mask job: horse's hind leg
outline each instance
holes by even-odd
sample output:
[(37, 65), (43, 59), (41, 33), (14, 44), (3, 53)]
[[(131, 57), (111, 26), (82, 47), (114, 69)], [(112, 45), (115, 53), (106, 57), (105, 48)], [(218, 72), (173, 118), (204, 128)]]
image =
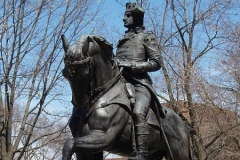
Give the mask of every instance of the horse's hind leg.
[[(187, 140), (187, 137), (183, 136), (185, 134), (182, 134), (183, 138), (182, 136), (180, 140), (179, 140), (175, 138), (168, 136), (166, 137), (168, 137), (168, 141), (172, 154), (172, 156), (171, 155), (167, 146), (166, 147), (167, 154), (166, 155), (166, 160), (173, 160), (174, 157), (174, 160), (189, 160), (189, 154), (188, 150), (189, 148)], [(173, 159), (172, 157), (173, 156)]]

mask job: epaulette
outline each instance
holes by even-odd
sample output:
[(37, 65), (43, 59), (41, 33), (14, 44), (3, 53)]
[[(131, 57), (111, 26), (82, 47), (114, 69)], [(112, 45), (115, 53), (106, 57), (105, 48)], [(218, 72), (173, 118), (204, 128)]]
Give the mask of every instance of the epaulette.
[(151, 31), (147, 31), (149, 32), (145, 32), (145, 36), (144, 40), (145, 42), (155, 40), (156, 39), (154, 33)]

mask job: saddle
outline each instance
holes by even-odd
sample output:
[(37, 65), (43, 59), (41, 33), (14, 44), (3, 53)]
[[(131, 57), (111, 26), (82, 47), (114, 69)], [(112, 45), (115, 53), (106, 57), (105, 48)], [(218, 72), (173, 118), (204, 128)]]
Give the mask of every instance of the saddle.
[[(120, 79), (115, 85), (104, 94), (90, 107), (86, 116), (86, 118), (90, 116), (92, 112), (98, 109), (99, 108), (103, 108), (108, 106), (112, 104), (120, 104), (120, 106), (124, 108), (130, 114), (132, 114), (131, 103), (130, 104), (129, 94), (127, 90), (126, 92), (126, 88), (124, 80)], [(156, 115), (150, 107), (149, 112), (147, 118), (147, 123), (160, 131), (161, 131), (160, 123), (159, 122)], [(177, 139), (181, 139), (179, 137), (170, 125), (167, 124), (169, 123), (162, 123), (162, 126), (166, 134)], [(161, 122), (165, 120), (161, 118)], [(165, 110), (164, 112), (167, 114)], [(135, 92), (133, 91), (132, 91), (133, 93)], [(131, 96), (134, 97), (134, 95)]]
[[(161, 105), (159, 109), (160, 110), (161, 108), (162, 113), (164, 113), (164, 118), (163, 116), (157, 118), (158, 115), (153, 112), (155, 111), (152, 111), (157, 109), (155, 108), (160, 106), (159, 105), (155, 102), (157, 101), (153, 99), (146, 119), (147, 119), (147, 124), (153, 126), (159, 130), (161, 131), (161, 126), (159, 125), (162, 125), (164, 132), (168, 135), (177, 139), (181, 139), (179, 137), (170, 125), (167, 124), (169, 123), (164, 123), (160, 124), (161, 122), (159, 121), (163, 121), (165, 116), (166, 113), (167, 115), (167, 111), (163, 109)], [(134, 104), (136, 100), (134, 99), (136, 99), (134, 86), (133, 85), (129, 83), (125, 83), (125, 89), (126, 91), (131, 104)], [(154, 92), (153, 94), (155, 94)], [(161, 118), (163, 117), (163, 119)], [(150, 91), (151, 93), (151, 90)]]

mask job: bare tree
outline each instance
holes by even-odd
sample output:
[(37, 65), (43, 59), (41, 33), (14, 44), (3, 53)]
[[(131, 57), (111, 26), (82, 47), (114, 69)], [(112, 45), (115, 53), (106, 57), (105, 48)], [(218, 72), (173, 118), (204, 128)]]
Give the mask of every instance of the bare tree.
[[(206, 159), (210, 157), (210, 152), (208, 148), (210, 144), (213, 146), (218, 143), (207, 143), (204, 138), (199, 127), (200, 121), (196, 104), (206, 102), (206, 94), (203, 93), (203, 88), (208, 89), (212, 87), (206, 88), (211, 85), (206, 83), (211, 75), (210, 73), (212, 70), (206, 75), (201, 72), (207, 69), (203, 67), (209, 67), (213, 60), (209, 58), (211, 56), (216, 58), (215, 53), (219, 53), (227, 44), (222, 40), (229, 36), (226, 32), (222, 32), (227, 23), (231, 22), (231, 20), (235, 21), (237, 15), (236, 8), (239, 8), (239, 3), (233, 0), (227, 1), (222, 0), (214, 1), (196, 0), (192, 1), (182, 0), (167, 0), (164, 2), (155, 3), (153, 5), (152, 1), (145, 1), (144, 4), (148, 15), (146, 17), (148, 27), (153, 30), (158, 38), (162, 56), (161, 61), (163, 76), (160, 81), (160, 83), (156, 82), (156, 85), (161, 85), (160, 92), (160, 97), (168, 102), (174, 109), (177, 113), (181, 115), (181, 113), (178, 108), (177, 100), (184, 100), (189, 111), (190, 115), (190, 119), (189, 124), (192, 142), (193, 155), (198, 159)], [(208, 98), (214, 102), (216, 99), (216, 89), (212, 88), (212, 92), (207, 90), (206, 91)], [(206, 103), (219, 108), (220, 105), (211, 103)], [(226, 104), (226, 100), (222, 99), (218, 101)], [(239, 110), (235, 108), (235, 114)], [(205, 95), (203, 98), (199, 96)], [(227, 104), (230, 105), (230, 100)], [(200, 87), (202, 87), (201, 92), (200, 91)], [(213, 95), (209, 95), (211, 92)]]
[(239, 123), (240, 116), (240, 106), (239, 108), (240, 102), (240, 75), (239, 71), (240, 67), (240, 54), (239, 56), (240, 48), (239, 50), (240, 44), (240, 35), (239, 37), (240, 30), (239, 23), (233, 24), (235, 23), (230, 23), (232, 24), (225, 25), (225, 32), (224, 32), (226, 36), (225, 44), (226, 44), (224, 49), (220, 51), (221, 56), (222, 54), (222, 59), (219, 59), (218, 67), (221, 69), (220, 74), (224, 74), (224, 77), (221, 77), (221, 79), (216, 79), (218, 88), (230, 93), (230, 98), (228, 104), (230, 105), (230, 109), (234, 110), (236, 123)]
[[(78, 0), (64, 0), (56, 1), (42, 0), (38, 1), (32, 0), (4, 0), (0, 2), (0, 64), (0, 132), (0, 159), (4, 160), (15, 159), (22, 160), (27, 153), (29, 157), (33, 157), (35, 153), (40, 151), (45, 146), (52, 142), (56, 141), (58, 136), (64, 131), (64, 125), (59, 125), (64, 117), (64, 113), (61, 109), (64, 103), (59, 103), (65, 91), (65, 86), (62, 82), (61, 69), (62, 55), (60, 39), (61, 34), (65, 34), (71, 39), (77, 38), (79, 34), (90, 33), (94, 30), (96, 24), (93, 23), (99, 12), (101, 3), (98, 3), (93, 0), (86, 1)], [(52, 157), (57, 156), (52, 153)]]
[[(195, 1), (191, 3), (187, 1), (177, 1), (171, 0), (171, 8), (173, 12), (173, 17), (175, 26), (177, 30), (178, 36), (178, 41), (181, 46), (181, 50), (179, 50), (181, 54), (182, 64), (181, 66), (183, 75), (181, 78), (183, 85), (183, 92), (188, 103), (189, 112), (191, 121), (190, 128), (194, 154), (198, 159), (205, 159), (207, 155), (206, 149), (203, 144), (203, 139), (198, 126), (199, 124), (199, 120), (197, 116), (195, 107), (194, 102), (194, 93), (193, 82), (196, 81), (197, 75), (198, 74), (194, 74), (196, 66), (196, 63), (200, 61), (204, 56), (211, 53), (213, 49), (219, 47), (220, 43), (216, 39), (220, 39), (219, 30), (223, 17), (226, 11), (232, 7), (231, 1), (226, 2), (224, 1), (212, 1), (208, 3), (204, 1), (195, 0)], [(201, 4), (208, 5), (205, 9)], [(198, 33), (199, 29), (202, 32)]]

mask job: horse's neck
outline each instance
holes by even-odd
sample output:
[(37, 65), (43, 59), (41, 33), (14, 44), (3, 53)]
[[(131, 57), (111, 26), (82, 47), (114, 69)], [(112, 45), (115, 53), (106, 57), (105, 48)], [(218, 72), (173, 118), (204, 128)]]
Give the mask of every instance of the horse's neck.
[(92, 88), (95, 89), (103, 86), (109, 82), (110, 80), (114, 78), (115, 74), (115, 70), (114, 70), (110, 61), (104, 61), (101, 59), (96, 59), (96, 64), (94, 68), (93, 74), (94, 78), (93, 79)]

